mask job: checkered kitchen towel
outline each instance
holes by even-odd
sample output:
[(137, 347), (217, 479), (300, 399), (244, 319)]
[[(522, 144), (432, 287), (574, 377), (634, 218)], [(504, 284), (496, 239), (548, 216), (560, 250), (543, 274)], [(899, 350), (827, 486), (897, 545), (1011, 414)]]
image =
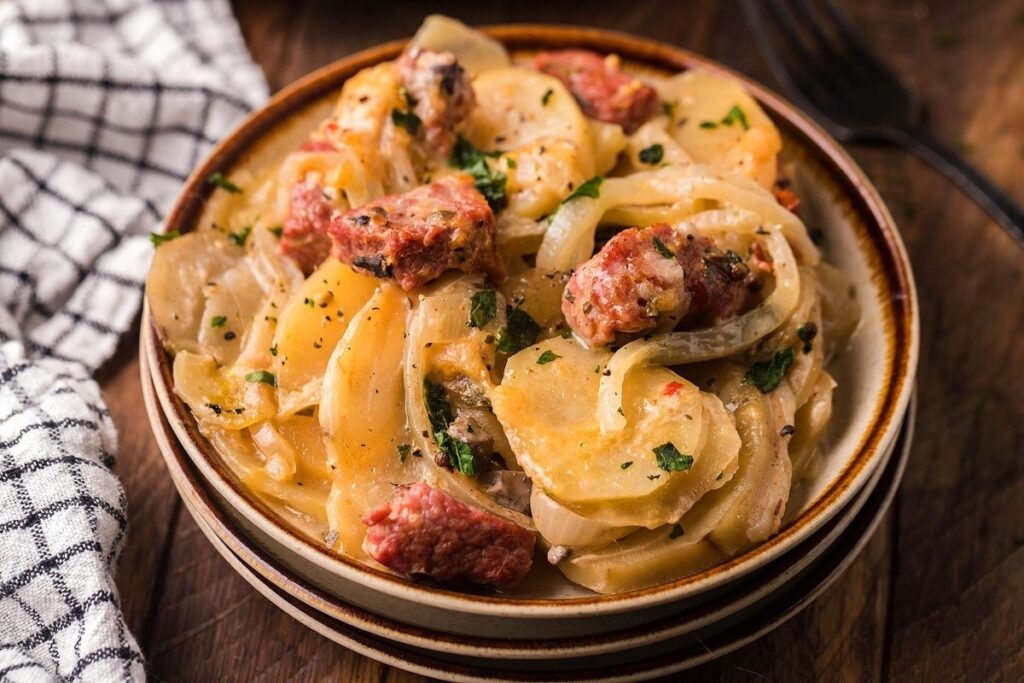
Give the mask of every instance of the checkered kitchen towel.
[(126, 529), (125, 494), (110, 468), (117, 448), (114, 427), (91, 374), (110, 356), (136, 315), (151, 250), (146, 234), (155, 229), (184, 179), (210, 146), (267, 95), (264, 79), (250, 58), (226, 0), (0, 0), (0, 681), (92, 680), (142, 680), (144, 669), (138, 645), (126, 628), (112, 575)]

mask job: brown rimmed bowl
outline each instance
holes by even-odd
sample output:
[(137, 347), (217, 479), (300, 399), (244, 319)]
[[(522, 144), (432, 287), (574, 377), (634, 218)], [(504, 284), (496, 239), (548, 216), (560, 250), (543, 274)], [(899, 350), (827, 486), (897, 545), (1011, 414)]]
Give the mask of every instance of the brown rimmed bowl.
[[(823, 592), (856, 558), (893, 499), (907, 462), (913, 435), (915, 412), (912, 400), (895, 443), (865, 487), (837, 516), (798, 546), (737, 581), (715, 598), (656, 622), (595, 637), (522, 640), (491, 639), (413, 627), (347, 604), (291, 573), (270, 553), (244, 534), (218, 504), (164, 419), (156, 435), (160, 449), (185, 506), (209, 541), (236, 572), (266, 598), (301, 623), (333, 641), (386, 664), (447, 680), (642, 680), (692, 667), (727, 653), (777, 628)], [(146, 404), (156, 406), (147, 367), (141, 369)]]
[[(772, 117), (784, 137), (786, 158), (795, 162), (805, 221), (826, 234), (825, 257), (850, 276), (863, 317), (847, 351), (829, 368), (838, 379), (835, 413), (822, 458), (813, 476), (794, 489), (782, 530), (768, 541), (729, 561), (698, 574), (652, 588), (607, 596), (587, 593), (551, 571), (514, 594), (502, 595), (466, 594), (418, 584), (352, 560), (303, 535), (243, 487), (220, 456), (199, 433), (191, 413), (173, 391), (170, 360), (147, 316), (142, 329), (142, 351), (148, 361), (160, 409), (200, 474), (220, 499), (247, 523), (246, 534), (263, 537), (294, 554), (317, 585), (352, 604), (420, 626), (442, 626), (448, 631), (506, 638), (572, 636), (594, 634), (660, 618), (709, 595), (802, 543), (829, 521), (862, 490), (893, 443), (909, 401), (918, 357), (918, 309), (910, 265), (892, 218), (872, 185), (845, 151), (805, 115), (770, 91), (701, 56), (663, 44), (608, 31), (556, 26), (503, 26), (486, 29), (517, 57), (536, 50), (576, 47), (621, 55), (625, 68), (643, 74), (668, 74), (695, 67), (739, 81)], [(345, 80), (363, 68), (397, 56), (404, 43), (394, 42), (342, 59), (315, 72), (284, 89), (222, 141), (190, 177), (167, 221), (167, 229), (187, 232), (196, 228), (210, 192), (203, 181), (213, 171), (266, 165), (281, 159), (326, 113)]]

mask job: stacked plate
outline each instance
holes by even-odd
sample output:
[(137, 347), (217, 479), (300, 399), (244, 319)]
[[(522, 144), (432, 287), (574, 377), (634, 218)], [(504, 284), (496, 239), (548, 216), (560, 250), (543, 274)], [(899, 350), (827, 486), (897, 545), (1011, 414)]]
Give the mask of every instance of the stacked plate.
[[(780, 625), (816, 597), (856, 557), (884, 513), (899, 483), (912, 435), (913, 411), (910, 398), (917, 359), (917, 303), (907, 258), (888, 212), (863, 174), (837, 144), (799, 112), (763, 88), (697, 56), (664, 45), (611, 33), (564, 27), (515, 26), (490, 30), (514, 52), (579, 47), (620, 55), (628, 68), (670, 74), (693, 66), (739, 79), (774, 119), (784, 135), (787, 159), (794, 164), (804, 220), (827, 236), (826, 256), (852, 279), (863, 316), (849, 349), (829, 368), (839, 383), (833, 422), (823, 451), (811, 473), (794, 485), (782, 530), (767, 542), (722, 565), (669, 584), (618, 595), (598, 596), (571, 584), (554, 569), (531, 574), (526, 584), (507, 596), (461, 593), (413, 583), (348, 559), (299, 533), (248, 491), (199, 432), (185, 404), (174, 394), (168, 358), (146, 314), (142, 328), (142, 373), (147, 411), (170, 473), (189, 510), (216, 549), (258, 591), (301, 622), (342, 645), (392, 665), (449, 680), (638, 680), (688, 668), (736, 648)], [(392, 43), (330, 65), (283, 91), (227, 138), (192, 176), (168, 221), (168, 230), (193, 230), (201, 208), (202, 180), (214, 170), (279, 154), (283, 141), (301, 138), (345, 80), (360, 69), (397, 55), (402, 45)]]

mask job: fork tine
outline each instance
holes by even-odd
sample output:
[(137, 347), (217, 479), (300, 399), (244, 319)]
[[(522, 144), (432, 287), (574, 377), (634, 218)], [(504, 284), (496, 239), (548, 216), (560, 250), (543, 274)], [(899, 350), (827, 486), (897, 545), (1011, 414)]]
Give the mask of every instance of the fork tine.
[(791, 5), (804, 24), (808, 26), (822, 52), (826, 53), (836, 68), (847, 80), (854, 80), (859, 74), (863, 74), (863, 70), (858, 68), (858, 51), (850, 49), (849, 43), (841, 36), (837, 37), (825, 29), (820, 18), (820, 12), (814, 12), (806, 0), (792, 0)]
[(788, 41), (777, 41), (771, 33), (770, 26), (774, 25), (776, 32), (782, 32), (776, 23), (767, 17), (762, 0), (739, 0), (741, 7), (748, 18), (748, 23), (772, 73), (793, 99), (804, 108), (820, 112), (820, 108), (812, 101), (816, 92), (820, 92), (816, 80), (807, 73), (806, 64), (793, 54), (792, 48)]
[(790, 5), (786, 0), (773, 0), (766, 4), (779, 32), (786, 39), (782, 42), (786, 49), (791, 50), (802, 72), (807, 74), (811, 77), (805, 87), (811, 84), (831, 94), (832, 98), (845, 91), (843, 69), (836, 67), (834, 60), (830, 59), (822, 45), (804, 29), (791, 10)]
[(846, 51), (851, 57), (851, 62), (864, 72), (866, 67), (875, 72), (866, 71), (866, 75), (875, 78), (884, 78), (888, 80), (890, 85), (905, 90), (895, 73), (883, 62), (877, 58), (861, 33), (835, 5), (831, 0), (817, 0), (817, 4), (824, 10), (820, 14), (828, 21), (832, 29), (842, 42)]

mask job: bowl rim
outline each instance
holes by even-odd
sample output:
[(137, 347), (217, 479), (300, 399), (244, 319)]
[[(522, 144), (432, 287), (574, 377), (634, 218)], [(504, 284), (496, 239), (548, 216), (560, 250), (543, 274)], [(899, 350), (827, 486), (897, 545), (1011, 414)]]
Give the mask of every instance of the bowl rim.
[[(245, 535), (237, 523), (221, 508), (162, 413), (148, 410), (160, 452), (188, 512), (253, 573), (289, 596), (332, 619), (369, 633), (408, 646), (426, 648), (442, 645), (448, 653), (474, 657), (557, 659), (567, 655), (586, 656), (619, 652), (691, 633), (747, 609), (794, 579), (829, 549), (863, 510), (893, 458), (903, 458), (913, 442), (917, 402), (913, 397), (901, 424), (899, 435), (863, 488), (834, 518), (800, 543), (756, 571), (764, 572), (774, 565), (772, 572), (761, 577), (742, 577), (756, 581), (739, 593), (729, 586), (729, 592), (643, 624), (598, 634), (537, 639), (514, 639), (457, 634), (399, 621), (393, 616), (376, 613), (344, 600), (290, 570), (277, 559), (276, 553)], [(157, 402), (147, 361), (143, 356), (140, 369), (145, 405), (151, 409)]]
[[(762, 637), (798, 614), (825, 591), (860, 555), (881, 524), (900, 487), (912, 446), (916, 417), (913, 398), (905, 419), (906, 442), (895, 451), (865, 503), (832, 545), (782, 587), (782, 609), (772, 604), (766, 613), (760, 601), (744, 609), (762, 609), (736, 627), (741, 631), (726, 630), (724, 639), (718, 634), (709, 642), (698, 641), (702, 647), (691, 656), (680, 657), (675, 653), (625, 663), (629, 670), (606, 671), (607, 675), (588, 676), (585, 680), (599, 682), (637, 680), (678, 672), (718, 658)], [(195, 521), (214, 548), (244, 580), (282, 611), (324, 637), (378, 661), (406, 670), (430, 676), (441, 670), (449, 677), (456, 675), (451, 666), (459, 666), (459, 675), (451, 680), (470, 681), (492, 680), (499, 673), (489, 666), (486, 673), (478, 666), (467, 667), (454, 663), (420, 655), (425, 649), (392, 641), (379, 634), (370, 633), (322, 612), (285, 591), (252, 568), (203, 519)], [(852, 536), (856, 536), (841, 558), (833, 561), (831, 554)], [(583, 680), (576, 671), (567, 670), (557, 680)], [(805, 593), (794, 588), (798, 585), (811, 584), (811, 590)], [(524, 673), (515, 680), (539, 680)], [(769, 594), (764, 601), (776, 601), (775, 596)]]
[[(894, 440), (911, 394), (919, 352), (919, 310), (910, 262), (894, 221), (876, 189), (849, 154), (819, 126), (797, 108), (762, 85), (710, 59), (664, 43), (609, 30), (560, 25), (515, 24), (481, 27), (485, 32), (515, 51), (577, 47), (618, 54), (626, 64), (673, 72), (696, 68), (738, 81), (789, 135), (800, 139), (840, 187), (858, 219), (854, 222), (867, 228), (863, 250), (877, 276), (884, 278), (886, 357), (884, 392), (877, 400), (869, 426), (846, 463), (811, 504), (772, 537), (745, 552), (703, 572), (652, 587), (622, 593), (558, 599), (513, 598), (457, 592), (416, 583), (329, 550), (303, 536), (249, 492), (237, 485), (209, 443), (200, 435), (192, 415), (171, 388), (170, 358), (158, 342), (159, 333), (151, 319), (141, 327), (142, 352), (148, 354), (154, 385), (170, 424), (203, 476), (263, 531), (307, 560), (347, 579), (395, 597), (443, 609), (499, 616), (513, 615), (535, 618), (564, 618), (570, 608), (574, 617), (627, 611), (659, 604), (708, 590), (755, 568), (812, 533), (845, 505), (867, 480), (881, 453)], [(164, 224), (164, 230), (191, 231), (211, 190), (203, 181), (217, 169), (228, 169), (245, 155), (248, 145), (294, 113), (338, 90), (347, 78), (364, 68), (396, 56), (407, 41), (396, 40), (352, 54), (318, 69), (281, 90), (222, 139), (190, 175)]]

